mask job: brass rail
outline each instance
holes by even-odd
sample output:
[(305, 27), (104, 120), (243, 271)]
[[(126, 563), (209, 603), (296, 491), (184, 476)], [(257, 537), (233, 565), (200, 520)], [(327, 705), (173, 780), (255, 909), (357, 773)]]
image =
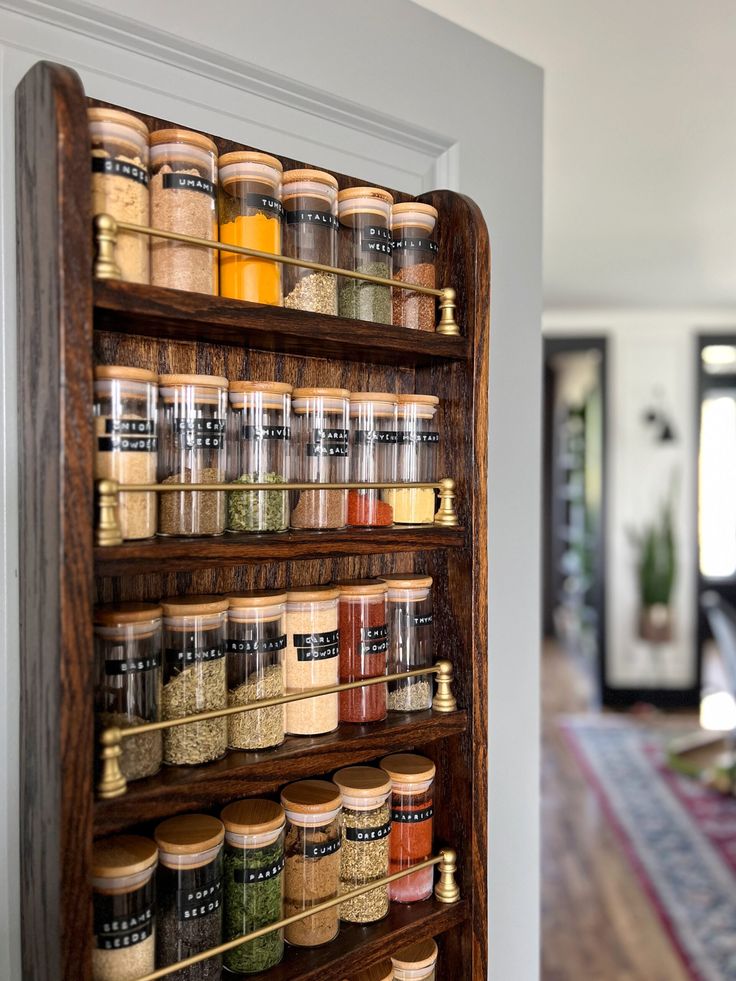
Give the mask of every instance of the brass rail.
[(132, 232), (175, 241), (257, 259), (275, 262), (360, 280), (387, 287), (407, 290), (440, 298), (440, 320), (435, 332), (446, 335), (459, 337), (460, 331), (455, 319), (456, 292), (452, 287), (433, 288), (345, 269), (311, 261), (261, 251), (245, 247), (163, 230), (115, 219), (110, 214), (95, 214), (94, 223), (97, 254), (94, 269), (95, 277), (99, 279), (121, 279), (121, 273), (114, 257), (118, 231)]
[(440, 850), (439, 854), (391, 875), (377, 879), (366, 885), (357, 888), (332, 899), (308, 908), (298, 913), (248, 933), (203, 952), (134, 979), (134, 981), (157, 981), (176, 971), (185, 969), (210, 958), (224, 953), (311, 916), (315, 915), (405, 877), (436, 865), (439, 866), (439, 878), (434, 889), (434, 894), (437, 901), (444, 904), (453, 904), (459, 901), (460, 895), (455, 876), (457, 869), (457, 855), (454, 849), (446, 848)]
[(323, 695), (334, 694), (358, 688), (432, 674), (437, 674), (437, 690), (433, 698), (432, 709), (440, 713), (454, 712), (457, 708), (456, 700), (452, 692), (453, 668), (450, 660), (442, 659), (430, 667), (330, 686), (295, 692), (281, 696), (257, 700), (248, 703), (157, 722), (145, 723), (129, 727), (107, 727), (100, 735), (100, 745), (101, 773), (97, 788), (98, 796), (103, 799), (111, 799), (124, 795), (127, 789), (127, 781), (120, 767), (123, 739), (142, 734), (210, 720), (276, 706)]
[(394, 489), (439, 489), (439, 507), (434, 519), (434, 524), (441, 527), (455, 527), (459, 524), (455, 506), (455, 481), (449, 477), (436, 482), (377, 482), (307, 483), (303, 482), (267, 483), (177, 483), (155, 484), (120, 484), (115, 480), (105, 479), (97, 482), (98, 500), (98, 519), (95, 544), (102, 547), (119, 545), (123, 543), (118, 520), (119, 494), (144, 492), (157, 493), (186, 492), (233, 492), (246, 493), (262, 491), (274, 492), (303, 491)]

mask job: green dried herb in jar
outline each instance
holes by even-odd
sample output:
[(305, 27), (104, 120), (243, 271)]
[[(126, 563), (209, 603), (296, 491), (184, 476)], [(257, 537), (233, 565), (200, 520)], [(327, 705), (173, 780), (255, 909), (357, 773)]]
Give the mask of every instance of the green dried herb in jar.
[[(388, 800), (391, 790), (391, 780), (384, 770), (367, 766), (356, 766), (342, 769), (334, 775), (333, 780), (340, 790), (343, 802), (343, 818), (340, 875), (340, 891), (344, 894), (387, 876), (389, 872), (389, 851), (391, 827), (391, 815)], [(376, 922), (389, 914), (389, 887), (384, 885), (339, 905), (339, 919), (349, 922), (364, 923)]]
[[(221, 818), (225, 826), (224, 879), (225, 912), (223, 932), (224, 940), (228, 941), (278, 921), (282, 918), (282, 899), (284, 856), (284, 811), (278, 803), (264, 799), (249, 799), (232, 803), (223, 809)], [(255, 973), (269, 969), (280, 962), (283, 956), (283, 930), (275, 930), (227, 952), (224, 956), (225, 966), (232, 972)]]

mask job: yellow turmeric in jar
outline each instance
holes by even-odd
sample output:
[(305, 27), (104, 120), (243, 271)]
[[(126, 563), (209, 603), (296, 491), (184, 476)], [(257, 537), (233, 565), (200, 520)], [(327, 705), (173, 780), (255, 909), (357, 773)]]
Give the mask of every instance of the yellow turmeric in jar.
[[(281, 269), (280, 264), (238, 255), (233, 253), (220, 252), (220, 291), (223, 296), (265, 304), (282, 305)], [(232, 221), (220, 225), (220, 238), (223, 243), (232, 244), (274, 254), (281, 254), (281, 221), (276, 217), (267, 217), (263, 212), (250, 215), (239, 215)]]

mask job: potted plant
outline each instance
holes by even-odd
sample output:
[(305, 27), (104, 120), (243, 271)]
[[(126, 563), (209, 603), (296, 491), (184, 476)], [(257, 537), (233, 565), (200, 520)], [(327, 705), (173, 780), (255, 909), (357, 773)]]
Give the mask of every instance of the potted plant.
[(665, 643), (673, 638), (673, 619), (671, 602), (676, 572), (676, 545), (673, 527), (673, 507), (671, 498), (662, 505), (658, 519), (644, 528), (642, 532), (632, 534), (632, 539), (637, 550), (637, 570), (640, 602), (639, 623), (639, 636), (650, 643)]

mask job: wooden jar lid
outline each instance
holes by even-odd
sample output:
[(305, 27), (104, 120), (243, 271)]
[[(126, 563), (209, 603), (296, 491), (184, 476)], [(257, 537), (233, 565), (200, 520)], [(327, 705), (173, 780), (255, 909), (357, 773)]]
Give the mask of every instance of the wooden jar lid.
[(121, 380), (157, 384), (159, 377), (157, 373), (146, 369), (134, 367), (117, 365), (97, 365), (94, 369), (94, 376), (95, 380)]
[(158, 852), (156, 844), (148, 838), (136, 835), (122, 835), (95, 841), (93, 845), (91, 875), (96, 878), (115, 878), (135, 874), (152, 866), (156, 863)]
[(124, 602), (126, 603), (108, 604), (97, 606), (94, 610), (94, 621), (95, 625), (115, 626), (133, 623), (140, 623), (149, 622), (162, 616), (163, 610), (161, 605), (135, 602)]
[(377, 797), (387, 794), (391, 789), (391, 778), (386, 771), (377, 767), (365, 766), (354, 766), (341, 769), (334, 774), (333, 780), (340, 790), (346, 797), (357, 798), (366, 798)]
[(225, 829), (222, 822), (217, 818), (204, 814), (186, 814), (167, 819), (157, 825), (154, 834), (155, 841), (161, 852), (178, 855), (189, 855), (210, 850), (223, 841)]
[(402, 969), (414, 969), (429, 968), (435, 964), (438, 953), (437, 943), (431, 939), (425, 939), (408, 945), (400, 949), (392, 955), (391, 959), (394, 967)]
[[(302, 181), (310, 181), (325, 184), (335, 189), (338, 189), (338, 183), (336, 178), (331, 174), (320, 170), (310, 169), (295, 169), (284, 172), (283, 177), (283, 181), (284, 185), (295, 182)], [(297, 192), (292, 191), (292, 195)], [(287, 193), (286, 188), (284, 193)]]
[(105, 122), (128, 126), (134, 129), (141, 135), (148, 139), (149, 135), (149, 130), (146, 124), (138, 117), (130, 113), (114, 109), (102, 107), (92, 107), (87, 109), (88, 120), (90, 123)]
[(336, 600), (340, 596), (339, 589), (332, 585), (318, 585), (303, 588), (297, 587), (290, 590), (287, 594), (287, 602), (291, 603), (314, 602)]
[(200, 594), (198, 595), (172, 596), (161, 600), (164, 616), (168, 617), (201, 615), (222, 613), (227, 611), (229, 607), (229, 599), (216, 595)]
[(428, 204), (420, 202), (403, 202), (394, 205), (392, 214), (399, 216), (406, 214), (420, 213), (436, 220), (438, 217), (438, 212), (436, 208)]
[(263, 392), (282, 395), (292, 393), (292, 386), (291, 384), (274, 381), (230, 381), (228, 390), (232, 393), (240, 393)]
[(358, 198), (371, 198), (379, 200), (393, 206), (393, 197), (390, 192), (382, 188), (367, 186), (360, 186), (343, 189), (338, 193), (338, 204)]
[(159, 384), (164, 387), (172, 387), (184, 385), (192, 385), (198, 387), (224, 389), (228, 389), (228, 382), (227, 378), (220, 376), (201, 375), (191, 374), (163, 374), (159, 376)]
[(390, 755), (381, 760), (380, 767), (387, 772), (392, 779), (400, 783), (422, 783), (434, 778), (436, 771), (434, 762), (425, 757), (415, 754), (404, 753)]
[(398, 396), (398, 405), (417, 404), (437, 406), (439, 403), (439, 397), (432, 395), (410, 394)]
[(265, 153), (254, 151), (232, 151), (220, 156), (218, 160), (218, 165), (220, 168), (235, 164), (258, 164), (270, 167), (280, 172), (283, 172), (283, 164), (275, 157)]
[(394, 977), (394, 970), (392, 961), (389, 958), (367, 968), (352, 976), (352, 981), (391, 981)]
[(304, 387), (306, 388), (295, 388), (292, 393), (292, 398), (296, 400), (298, 399), (316, 397), (339, 398), (349, 399), (350, 395), (350, 390), (339, 388)]
[(383, 392), (351, 392), (349, 396), (351, 402), (365, 402), (369, 401), (386, 402), (396, 404), (399, 397), (395, 394)]
[(388, 589), (425, 589), (432, 586), (433, 580), (431, 576), (417, 573), (395, 573), (393, 574), (386, 574), (381, 577), (387, 584)]
[(391, 220), (392, 228), (411, 227), (416, 226), (432, 232), (438, 217), (438, 211), (433, 206), (417, 202), (407, 202), (394, 205)]
[(339, 591), (340, 596), (360, 596), (385, 595), (389, 585), (382, 579), (361, 579), (359, 580), (347, 580), (337, 581), (335, 585)]
[(178, 143), (194, 146), (207, 152), (217, 155), (218, 151), (216, 144), (209, 138), (198, 132), (180, 128), (170, 128), (151, 132), (148, 144), (152, 147), (163, 144)]
[(281, 604), (286, 603), (287, 599), (287, 593), (279, 590), (255, 590), (251, 591), (236, 592), (227, 594), (227, 598), (230, 610), (266, 608)]
[(334, 783), (323, 780), (315, 780), (307, 779), (290, 784), (281, 791), (281, 803), (285, 810), (305, 814), (318, 814), (335, 810), (341, 806), (342, 800), (340, 790)]
[(255, 798), (237, 801), (227, 805), (222, 811), (220, 816), (227, 832), (242, 835), (256, 835), (279, 830), (285, 824), (285, 816), (283, 808), (276, 802), (268, 799), (259, 799)]

